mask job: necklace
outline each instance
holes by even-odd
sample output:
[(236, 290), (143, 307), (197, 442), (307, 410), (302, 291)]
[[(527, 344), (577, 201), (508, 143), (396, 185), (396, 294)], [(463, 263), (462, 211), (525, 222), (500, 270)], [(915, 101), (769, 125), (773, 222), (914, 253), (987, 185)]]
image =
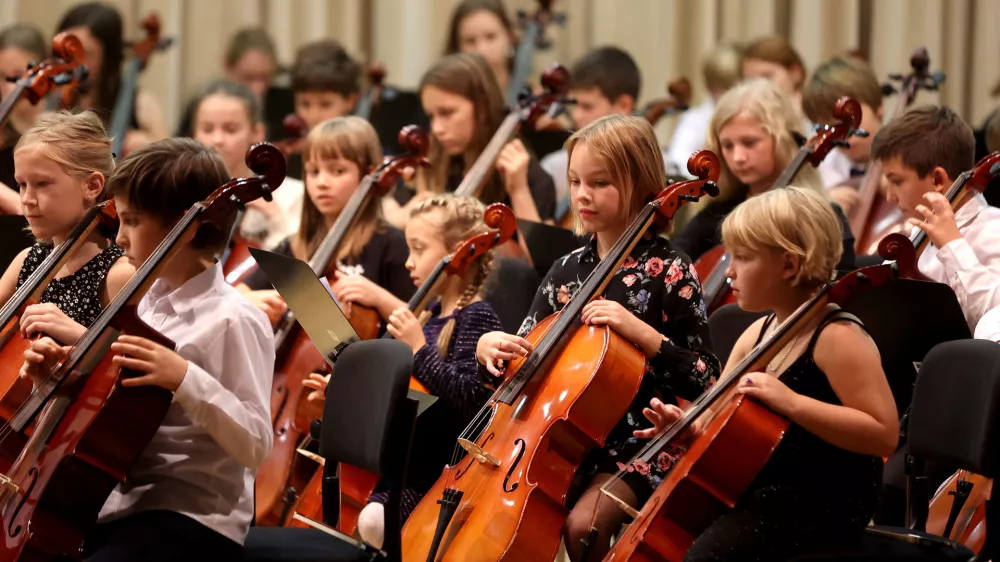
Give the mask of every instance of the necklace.
[[(766, 373), (776, 376), (785, 362), (792, 350), (795, 346), (802, 332), (796, 334), (784, 351), (776, 367), (773, 365), (774, 361), (769, 362), (766, 368)], [(776, 326), (772, 333), (772, 334), (777, 330)]]

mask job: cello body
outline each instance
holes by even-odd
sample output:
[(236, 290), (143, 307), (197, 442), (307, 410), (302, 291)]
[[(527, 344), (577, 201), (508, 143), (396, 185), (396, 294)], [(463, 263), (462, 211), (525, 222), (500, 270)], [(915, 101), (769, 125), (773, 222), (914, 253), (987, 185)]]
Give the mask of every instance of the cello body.
[[(484, 409), (490, 415), (487, 426), (474, 438), (477, 445), (501, 463), (479, 462), (472, 453), (446, 470), (411, 514), (403, 529), (403, 560), (426, 560), (438, 520), (437, 500), (448, 486), (465, 492), (439, 550), (438, 560), (460, 562), (512, 561), (523, 562), (550, 562), (555, 556), (561, 540), (561, 530), (568, 512), (564, 505), (569, 487), (586, 454), (604, 443), (607, 436), (623, 416), (639, 389), (646, 363), (644, 353), (606, 327), (585, 326), (578, 329), (551, 362), (545, 374), (530, 381), (513, 406), (493, 398)], [(540, 322), (526, 337), (534, 345), (545, 336), (561, 313), (557, 313)], [(509, 370), (516, 373), (524, 359), (512, 363)]]
[(928, 533), (943, 536), (952, 508), (958, 483), (963, 480), (971, 483), (972, 488), (962, 508), (957, 516), (950, 533), (944, 537), (965, 545), (976, 553), (980, 552), (984, 544), (986, 527), (986, 503), (992, 491), (992, 480), (981, 475), (958, 471), (946, 480), (940, 487), (930, 502), (926, 527)]
[(883, 196), (878, 196), (872, 203), (863, 228), (861, 232), (855, 233), (857, 238), (855, 245), (856, 252), (861, 255), (876, 255), (879, 242), (887, 235), (896, 232), (905, 234), (909, 229), (906, 219), (897, 205), (891, 203)]
[(732, 393), (727, 403), (679, 458), (643, 508), (642, 512), (615, 544), (604, 562), (621, 561), (680, 562), (695, 539), (722, 514), (731, 509), (762, 469), (780, 442), (789, 425), (788, 421), (753, 400)]
[(735, 303), (736, 299), (729, 284), (729, 280), (726, 274), (726, 270), (729, 264), (729, 259), (722, 244), (714, 247), (700, 257), (694, 264), (695, 269), (702, 284), (706, 307), (709, 314), (725, 304)]

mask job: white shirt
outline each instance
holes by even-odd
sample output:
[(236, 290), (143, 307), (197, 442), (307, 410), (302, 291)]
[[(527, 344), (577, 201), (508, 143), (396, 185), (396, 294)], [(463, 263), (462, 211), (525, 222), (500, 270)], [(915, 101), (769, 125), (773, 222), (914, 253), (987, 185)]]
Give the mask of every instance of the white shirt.
[(282, 183), (273, 193), (273, 197), (278, 209), (269, 219), (259, 210), (248, 206), (240, 226), (240, 233), (245, 237), (253, 239), (260, 239), (263, 235), (262, 246), (268, 249), (273, 248), (286, 238), (298, 232), (301, 218), (303, 201), (305, 196), (304, 182), (287, 176)]
[(939, 249), (929, 244), (917, 263), (919, 271), (932, 280), (949, 285), (954, 291), (962, 308), (970, 328), (975, 329), (979, 321), (990, 309), (1000, 306), (1000, 209), (988, 205), (984, 197), (980, 193), (961, 207), (955, 214), (955, 219), (962, 236)]
[(984, 315), (977, 325), (974, 336), (977, 339), (984, 339), (1000, 343), (1000, 306), (992, 309)]
[(823, 186), (827, 189), (838, 187), (844, 185), (851, 177), (851, 171), (854, 165), (851, 159), (840, 149), (832, 149), (826, 156), (817, 168), (820, 175)]
[(715, 102), (710, 96), (705, 102), (682, 113), (678, 118), (672, 139), (671, 139), (667, 153), (667, 161), (682, 175), (693, 179), (687, 168), (688, 159), (694, 152), (707, 147), (707, 143), (709, 128), (715, 108)]
[(188, 369), (163, 422), (126, 479), (112, 493), (100, 513), (99, 522), (113, 521), (144, 510), (168, 510), (184, 514), (240, 544), (244, 542), (254, 510), (253, 491), (257, 469), (272, 449), (272, 426), (268, 406), (275, 355), (272, 330), (266, 316), (223, 280), (220, 265), (214, 265), (170, 293), (162, 280), (155, 281), (136, 309), (143, 321), (176, 343), (176, 352), (188, 360)]

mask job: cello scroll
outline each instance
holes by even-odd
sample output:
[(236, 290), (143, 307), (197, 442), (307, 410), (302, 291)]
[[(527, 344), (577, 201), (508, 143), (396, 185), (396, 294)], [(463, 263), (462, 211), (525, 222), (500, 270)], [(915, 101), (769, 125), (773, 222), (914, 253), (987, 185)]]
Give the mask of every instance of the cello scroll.
[(479, 234), (471, 237), (462, 242), (451, 255), (451, 259), (444, 270), (450, 275), (464, 276), (470, 264), (475, 260), (493, 248), (510, 240), (516, 232), (517, 226), (516, 218), (512, 210), (507, 206), (501, 203), (493, 203), (484, 211), (484, 222), (491, 229), (495, 231)]

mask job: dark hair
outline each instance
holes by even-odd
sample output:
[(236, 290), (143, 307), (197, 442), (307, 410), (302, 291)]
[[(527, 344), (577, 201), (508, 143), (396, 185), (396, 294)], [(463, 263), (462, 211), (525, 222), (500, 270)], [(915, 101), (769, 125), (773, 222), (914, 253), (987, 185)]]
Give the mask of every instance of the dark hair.
[(835, 106), (840, 97), (847, 96), (867, 105), (876, 111), (882, 106), (882, 93), (881, 86), (871, 68), (864, 60), (851, 56), (835, 57), (817, 67), (803, 91), (802, 98), (802, 107), (806, 116), (815, 123), (827, 123), (832, 117)]
[(277, 57), (275, 45), (269, 35), (261, 28), (244, 28), (237, 31), (231, 38), (226, 49), (224, 59), (224, 63), (226, 67), (230, 67), (236, 64), (243, 55), (252, 50), (258, 50), (266, 54), (277, 64)]
[(91, 84), (87, 89), (94, 92), (94, 110), (107, 121), (113, 109), (121, 82), (121, 68), (124, 55), (123, 25), (121, 16), (117, 9), (110, 5), (100, 2), (87, 2), (75, 5), (66, 12), (56, 28), (60, 32), (77, 27), (86, 27), (103, 46), (103, 54), (102, 69), (96, 84)]
[(508, 15), (502, 0), (465, 0), (458, 4), (453, 12), (449, 27), (449, 33), (445, 53), (447, 55), (461, 52), (458, 35), (459, 27), (463, 19), (475, 12), (484, 11), (491, 13), (499, 19), (507, 32), (513, 36), (514, 31), (512, 23)]
[(303, 45), (298, 51), (291, 72), (291, 87), (294, 92), (315, 91), (331, 91), (346, 97), (360, 91), (361, 66), (352, 59), (340, 43), (330, 38)]
[(801, 57), (788, 40), (780, 36), (765, 36), (749, 43), (743, 48), (742, 61), (750, 59), (764, 61), (779, 65), (786, 69), (790, 70), (797, 67), (801, 70), (801, 82), (795, 85), (797, 90), (802, 88), (806, 75), (806, 67)]
[[(141, 213), (151, 215), (167, 225), (175, 222), (194, 204), (205, 199), (230, 179), (224, 163), (214, 150), (190, 138), (169, 138), (149, 144), (129, 154), (118, 166), (108, 181), (108, 190), (114, 197), (126, 197), (130, 206)], [(192, 243), (195, 248), (219, 251), (228, 239), (228, 229), (201, 229)]]
[(641, 74), (639, 69), (631, 55), (622, 49), (611, 46), (605, 46), (593, 50), (587, 53), (576, 62), (571, 70), (572, 82), (572, 88), (577, 89), (597, 88), (605, 98), (612, 102), (616, 100), (622, 95), (628, 95), (632, 97), (633, 101), (637, 101), (641, 87)]
[(952, 180), (975, 164), (975, 142), (973, 130), (951, 109), (945, 106), (928, 105), (915, 108), (894, 119), (879, 130), (872, 142), (872, 158), (883, 161), (898, 156), (904, 166), (915, 171), (920, 178), (925, 178), (935, 167), (942, 167)]
[(37, 59), (33, 62), (39, 63), (48, 56), (49, 48), (41, 32), (33, 25), (21, 23), (16, 23), (7, 27), (0, 31), (0, 50), (11, 48), (18, 48), (31, 54)]
[(255, 125), (263, 121), (263, 115), (262, 104), (250, 89), (246, 85), (223, 79), (217, 79), (201, 90), (192, 102), (192, 110), (191, 129), (193, 134), (198, 111), (202, 102), (211, 95), (220, 94), (237, 99), (244, 105), (251, 123)]

